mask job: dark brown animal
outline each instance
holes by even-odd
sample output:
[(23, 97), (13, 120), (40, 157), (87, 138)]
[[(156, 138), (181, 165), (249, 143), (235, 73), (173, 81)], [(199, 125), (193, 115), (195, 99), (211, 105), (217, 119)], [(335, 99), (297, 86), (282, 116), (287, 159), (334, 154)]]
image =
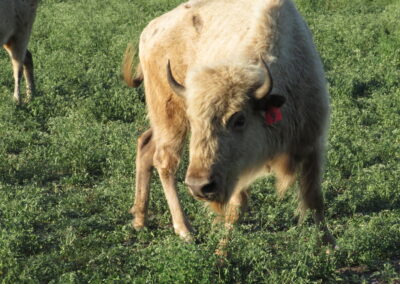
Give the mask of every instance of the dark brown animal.
[(6, 49), (10, 56), (12, 63), (15, 83), (14, 90), (14, 99), (17, 103), (21, 103), (20, 90), (20, 82), (23, 72), (26, 82), (26, 101), (30, 100), (35, 87), (34, 83), (33, 66), (32, 55), (27, 48), (28, 43), (36, 13), (36, 11), (38, 4), (38, 0), (0, 0), (0, 44)]

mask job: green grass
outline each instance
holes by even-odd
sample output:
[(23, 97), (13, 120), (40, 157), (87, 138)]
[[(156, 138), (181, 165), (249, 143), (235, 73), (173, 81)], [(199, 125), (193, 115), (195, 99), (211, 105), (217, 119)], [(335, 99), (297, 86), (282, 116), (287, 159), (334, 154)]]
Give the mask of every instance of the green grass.
[(395, 283), (400, 281), (400, 33), (399, 25), (400, 2), (396, 0), (296, 0), (297, 5), (309, 24), (325, 66), (331, 95), (332, 111), (325, 176), (323, 184), (330, 227), (337, 239), (340, 249), (330, 254), (316, 245), (315, 229), (309, 217), (303, 225), (298, 225), (294, 211), (296, 207), (296, 194), (294, 189), (280, 202), (273, 191), (273, 179), (260, 180), (253, 186), (250, 212), (235, 229), (225, 265), (220, 267), (214, 252), (221, 233), (211, 225), (212, 217), (202, 205), (191, 198), (182, 182), (185, 162), (178, 174), (179, 195), (196, 231), (196, 243), (186, 244), (174, 235), (166, 202), (158, 179), (153, 180), (150, 205), (151, 217), (149, 228), (137, 233), (131, 229), (129, 209), (132, 203), (136, 137), (148, 127), (143, 91), (126, 88), (120, 78), (120, 65), (127, 42), (136, 42), (142, 29), (150, 20), (177, 5), (180, 1), (150, 0), (111, 1), (81, 0), (42, 0), (29, 45), (34, 57), (38, 95), (28, 106), (16, 107), (12, 101), (13, 81), (10, 61), (4, 49), (0, 51), (0, 277), (3, 283), (25, 282), (79, 283), (83, 282), (192, 283), (237, 283), (380, 282)]

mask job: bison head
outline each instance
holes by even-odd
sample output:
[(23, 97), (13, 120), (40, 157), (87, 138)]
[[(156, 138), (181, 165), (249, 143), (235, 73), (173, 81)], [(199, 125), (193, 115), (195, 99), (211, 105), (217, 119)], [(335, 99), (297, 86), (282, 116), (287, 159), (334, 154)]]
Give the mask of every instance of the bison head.
[(267, 109), (272, 107), (279, 108), (285, 102), (285, 98), (279, 95), (270, 94), (272, 87), (272, 79), (266, 63), (260, 58), (259, 64), (253, 65), (221, 65), (205, 67), (188, 72), (184, 86), (180, 84), (174, 79), (169, 62), (167, 66), (167, 75), (169, 84), (176, 94), (184, 98), (187, 106), (187, 116), (190, 122), (191, 133), (190, 142), (190, 161), (185, 180), (191, 194), (198, 199), (217, 202), (225, 204), (236, 190), (241, 190), (249, 184), (262, 166), (268, 154), (268, 127), (265, 122), (264, 116)]

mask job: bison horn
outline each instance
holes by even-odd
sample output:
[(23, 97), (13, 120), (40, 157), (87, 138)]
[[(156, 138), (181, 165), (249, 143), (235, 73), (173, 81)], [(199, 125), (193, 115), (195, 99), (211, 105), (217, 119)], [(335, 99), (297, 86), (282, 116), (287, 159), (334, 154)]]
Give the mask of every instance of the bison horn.
[(260, 99), (267, 95), (272, 90), (273, 84), (271, 74), (268, 67), (266, 63), (261, 55), (259, 55), (259, 68), (261, 68), (265, 70), (265, 75), (266, 75), (262, 84), (256, 91), (255, 94), (255, 98)]
[(182, 85), (176, 81), (173, 75), (171, 69), (170, 62), (168, 59), (167, 68), (167, 76), (168, 82), (171, 88), (174, 92), (176, 94), (181, 97), (184, 97), (185, 92), (186, 88)]

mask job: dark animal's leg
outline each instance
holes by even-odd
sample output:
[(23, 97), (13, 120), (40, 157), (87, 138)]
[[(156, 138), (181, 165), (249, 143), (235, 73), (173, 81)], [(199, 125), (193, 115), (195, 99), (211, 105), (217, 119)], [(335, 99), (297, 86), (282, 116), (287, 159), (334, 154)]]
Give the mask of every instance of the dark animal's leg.
[(146, 224), (149, 198), (150, 186), (151, 174), (153, 166), (153, 159), (155, 150), (155, 146), (154, 142), (152, 138), (152, 131), (153, 130), (149, 129), (140, 136), (138, 140), (136, 159), (136, 180), (135, 199), (134, 204), (130, 211), (134, 215), (134, 219), (132, 224), (135, 229), (139, 229), (143, 228)]
[(20, 82), (22, 75), (24, 58), (25, 54), (25, 50), (20, 50), (22, 49), (19, 45), (17, 41), (15, 39), (11, 39), (8, 43), (4, 45), (5, 48), (9, 54), (12, 62), (14, 79), (14, 93), (13, 98), (18, 104), (21, 103), (20, 92)]
[(32, 99), (32, 94), (34, 94), (35, 90), (34, 78), (33, 71), (33, 61), (31, 52), (27, 49), (24, 62), (24, 68), (23, 68), (25, 80), (26, 80), (26, 101), (28, 102)]
[(311, 209), (313, 213), (313, 217), (317, 226), (323, 233), (323, 238), (322, 240), (324, 244), (330, 244), (335, 247), (335, 239), (331, 234), (326, 224), (324, 214), (324, 204), (323, 197), (321, 189), (321, 153), (319, 149), (314, 149), (304, 160), (301, 168), (300, 179), (300, 195), (301, 203), (300, 208), (303, 215), (307, 209)]

